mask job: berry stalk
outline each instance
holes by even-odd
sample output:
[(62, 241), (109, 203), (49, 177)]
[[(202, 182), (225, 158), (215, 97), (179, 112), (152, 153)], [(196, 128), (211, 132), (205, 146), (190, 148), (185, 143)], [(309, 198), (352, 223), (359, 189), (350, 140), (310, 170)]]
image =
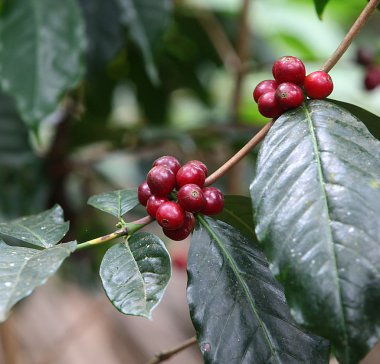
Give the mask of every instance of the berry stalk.
[(338, 47), (335, 51), (324, 64), (321, 69), (323, 71), (327, 73), (333, 68), (347, 50), (350, 45), (357, 34), (358, 34), (369, 18), (376, 9), (380, 2), (380, 0), (370, 0), (350, 29)]
[(218, 179), (225, 174), (236, 164), (242, 159), (259, 143), (263, 140), (270, 129), (274, 122), (273, 120), (268, 123), (242, 148), (232, 157), (226, 162), (218, 169), (208, 177), (207, 177), (204, 186), (208, 186), (214, 183)]

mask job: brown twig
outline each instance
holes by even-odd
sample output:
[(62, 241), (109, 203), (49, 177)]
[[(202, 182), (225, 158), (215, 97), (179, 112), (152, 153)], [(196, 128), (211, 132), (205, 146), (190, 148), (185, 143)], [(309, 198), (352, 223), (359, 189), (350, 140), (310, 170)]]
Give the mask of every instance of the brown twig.
[(170, 350), (155, 354), (154, 358), (153, 358), (145, 364), (157, 364), (167, 360), (173, 356), (174, 355), (182, 351), (195, 344), (197, 341), (196, 337), (191, 337), (193, 338), (188, 339), (177, 346), (171, 349)]
[(376, 9), (380, 2), (380, 0), (370, 0), (350, 29), (338, 47), (335, 51), (324, 64), (321, 70), (328, 73), (335, 65), (343, 55), (346, 51), (352, 42), (355, 37), (360, 31), (371, 15)]
[(258, 143), (262, 141), (272, 126), (274, 122), (273, 120), (265, 125), (251, 140), (232, 157), (206, 179), (205, 186), (211, 185), (218, 179), (226, 173), (252, 150)]

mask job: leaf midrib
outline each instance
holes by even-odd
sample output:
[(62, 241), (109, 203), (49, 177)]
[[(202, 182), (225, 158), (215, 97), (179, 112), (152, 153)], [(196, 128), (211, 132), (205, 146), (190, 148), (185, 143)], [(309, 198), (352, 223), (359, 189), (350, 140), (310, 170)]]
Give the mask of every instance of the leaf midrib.
[(226, 258), (236, 277), (239, 284), (244, 292), (255, 315), (258, 321), (259, 326), (269, 347), (273, 357), (276, 361), (279, 364), (281, 363), (276, 350), (270, 338), (270, 334), (268, 332), (255, 307), (255, 303), (246, 285), (237, 268), (235, 267), (233, 259), (224, 246), (222, 242), (208, 223), (201, 215), (196, 218), (198, 218), (201, 223), (209, 233), (216, 242), (223, 254)]
[(317, 169), (319, 184), (323, 200), (324, 207), (326, 212), (326, 221), (328, 228), (328, 249), (333, 263), (334, 269), (334, 282), (336, 287), (337, 297), (339, 301), (339, 313), (340, 311), (339, 319), (341, 328), (343, 331), (345, 346), (344, 344), (345, 357), (347, 361), (349, 357), (347, 349), (348, 349), (347, 345), (348, 343), (346, 323), (345, 313), (343, 308), (342, 289), (340, 283), (338, 272), (338, 268), (337, 261), (335, 246), (331, 229), (331, 221), (329, 213), (328, 200), (325, 185), (326, 183), (324, 179), (322, 164), (319, 151), (319, 143), (315, 132), (313, 123), (310, 112), (304, 103), (303, 108), (304, 108), (309, 130), (312, 142), (314, 155), (314, 160), (315, 160)]

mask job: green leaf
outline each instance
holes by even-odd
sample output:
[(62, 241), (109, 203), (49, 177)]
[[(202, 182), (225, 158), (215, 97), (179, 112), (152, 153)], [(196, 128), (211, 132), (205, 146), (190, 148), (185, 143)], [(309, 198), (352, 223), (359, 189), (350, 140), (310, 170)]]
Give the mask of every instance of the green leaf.
[(7, 223), (0, 223), (0, 235), (15, 238), (33, 245), (45, 248), (53, 247), (56, 244), (65, 236), (69, 228), (69, 222), (65, 222), (63, 216), (63, 210), (59, 205), (55, 205), (53, 208), (38, 214), (20, 218)]
[(191, 316), (196, 330), (199, 344), (206, 363), (250, 364), (273, 363), (328, 363), (329, 353), (327, 341), (313, 335), (307, 334), (296, 326), (290, 314), (282, 288), (272, 275), (264, 256), (251, 241), (230, 225), (207, 218), (201, 218), (192, 240), (188, 260), (188, 298)]
[(55, 273), (65, 259), (75, 250), (76, 242), (72, 242), (58, 245), (44, 250), (37, 250), (28, 248), (9, 246), (0, 240), (0, 322), (5, 321), (12, 306), (25, 297), (31, 294), (35, 288), (45, 283), (48, 278)]
[(81, 78), (84, 69), (82, 60), (85, 48), (85, 37), (83, 20), (78, 6), (75, 0), (64, 0), (55, 2), (53, 6), (50, 0), (28, 1), (20, 0), (6, 1), (0, 19), (0, 81), (2, 89), (16, 99), (18, 108), (24, 121), (30, 126), (34, 126), (44, 118), (55, 110), (60, 99), (64, 92), (75, 86)]
[(329, 1), (330, 0), (314, 0), (315, 7), (319, 18), (322, 19), (322, 17), (324, 10), (326, 6)]
[(153, 56), (155, 45), (162, 35), (169, 22), (169, 17), (172, 5), (171, 0), (162, 0), (158, 1), (154, 0), (118, 0), (122, 11), (122, 22), (129, 28), (130, 36), (140, 49), (144, 57), (146, 70), (153, 83), (157, 84), (159, 79)]
[(149, 233), (141, 232), (135, 234), (126, 242), (112, 246), (106, 253), (101, 264), (100, 270), (100, 274), (105, 291), (108, 297), (115, 307), (121, 312), (127, 315), (143, 316), (151, 319), (152, 310), (157, 306), (161, 299), (168, 282), (171, 275), (171, 266), (170, 257), (162, 241), (154, 235)]
[(215, 219), (220, 220), (232, 226), (238, 230), (251, 240), (256, 242), (257, 240), (254, 229), (253, 218), (253, 213), (251, 199), (245, 196), (225, 195), (224, 198), (224, 207), (223, 211), (219, 214), (215, 216)]
[(88, 201), (88, 204), (98, 209), (108, 213), (118, 218), (120, 218), (126, 213), (131, 210), (139, 204), (138, 197), (136, 189), (124, 189), (105, 193), (97, 195), (91, 196)]
[(374, 137), (380, 140), (380, 117), (372, 113), (371, 112), (356, 105), (338, 100), (329, 99), (327, 100), (345, 109), (356, 117), (363, 122)]
[(256, 177), (251, 187), (251, 192), (255, 213), (257, 235), (278, 277), (285, 287), (287, 298), (297, 320), (311, 330), (329, 339), (338, 358), (343, 363), (357, 363), (375, 344), (380, 338), (380, 248), (380, 142), (373, 137), (362, 123), (348, 112), (335, 105), (325, 101), (309, 101), (306, 105), (285, 114), (277, 120), (265, 139), (259, 154)]

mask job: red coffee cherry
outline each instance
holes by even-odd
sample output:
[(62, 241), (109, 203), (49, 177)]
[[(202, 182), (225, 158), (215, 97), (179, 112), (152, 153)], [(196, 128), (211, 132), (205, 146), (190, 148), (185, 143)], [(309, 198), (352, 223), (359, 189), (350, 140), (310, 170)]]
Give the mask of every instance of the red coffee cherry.
[(168, 168), (164, 166), (154, 166), (149, 172), (147, 176), (147, 183), (151, 191), (154, 195), (161, 196), (166, 196), (174, 189), (176, 182), (175, 174)]
[(367, 68), (364, 81), (364, 87), (368, 90), (372, 90), (379, 86), (380, 84), (380, 67), (378, 66), (373, 66), (375, 67), (371, 67)]
[(316, 71), (306, 76), (304, 83), (304, 88), (308, 97), (312, 99), (323, 99), (330, 95), (333, 90), (333, 82), (330, 76), (326, 73), (322, 71)]
[(164, 166), (168, 168), (175, 174), (176, 174), (181, 167), (181, 165), (177, 159), (175, 157), (171, 156), (162, 156), (154, 161), (153, 163), (153, 167), (158, 166)]
[(273, 63), (272, 72), (275, 79), (279, 84), (285, 82), (290, 82), (299, 85), (303, 85), (306, 73), (305, 67), (302, 61), (296, 57), (290, 56), (284, 56)]
[(270, 92), (274, 92), (278, 86), (278, 83), (274, 80), (265, 80), (261, 82), (260, 82), (255, 88), (253, 92), (253, 97), (256, 103), (257, 103), (260, 97), (266, 93)]
[(181, 228), (175, 230), (171, 230), (163, 229), (164, 234), (171, 239), (175, 241), (179, 241), (183, 240), (189, 236), (194, 229), (196, 221), (194, 216), (191, 212), (186, 212), (185, 219), (185, 220)]
[(141, 183), (138, 188), (138, 199), (141, 205), (146, 206), (148, 199), (152, 196), (152, 192), (151, 192), (149, 187), (146, 181), (145, 181)]
[(185, 165), (181, 167), (176, 176), (177, 188), (178, 189), (187, 184), (195, 184), (201, 187), (203, 187), (205, 180), (205, 174), (203, 170), (199, 167), (193, 164), (186, 163)]
[(275, 93), (276, 92), (272, 91), (261, 96), (258, 101), (258, 109), (261, 114), (266, 117), (271, 118), (275, 118), (281, 115), (283, 111), (278, 104), (275, 98)]
[(202, 169), (206, 177), (207, 177), (208, 173), (208, 169), (206, 165), (203, 163), (197, 160), (192, 160), (186, 163), (187, 164), (193, 164), (198, 167)]
[(178, 199), (178, 203), (185, 211), (192, 212), (198, 212), (204, 208), (206, 202), (201, 188), (197, 185), (193, 184), (187, 184), (182, 186), (178, 192), (177, 199)]
[(275, 98), (278, 105), (284, 110), (292, 109), (299, 107), (303, 103), (304, 99), (304, 94), (302, 88), (290, 82), (286, 82), (279, 85), (275, 93)]
[(206, 187), (202, 189), (202, 191), (206, 200), (206, 202), (205, 206), (202, 210), (201, 212), (205, 215), (215, 215), (219, 213), (223, 210), (224, 204), (224, 197), (222, 193), (218, 188), (212, 187)]
[(150, 197), (147, 202), (146, 209), (147, 213), (153, 218), (155, 219), (158, 208), (164, 203), (169, 201), (170, 200), (166, 197), (159, 197), (154, 195)]
[(158, 209), (156, 213), (156, 219), (159, 225), (168, 230), (175, 230), (180, 228), (184, 224), (185, 218), (185, 212), (176, 202), (170, 201), (162, 204)]

